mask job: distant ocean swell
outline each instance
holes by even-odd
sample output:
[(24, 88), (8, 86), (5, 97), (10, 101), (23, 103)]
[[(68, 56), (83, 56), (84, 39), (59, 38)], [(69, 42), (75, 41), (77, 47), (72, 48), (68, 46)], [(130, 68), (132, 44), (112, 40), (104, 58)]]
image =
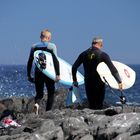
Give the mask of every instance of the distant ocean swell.
[[(31, 84), (27, 79), (26, 69), (26, 65), (1, 65), (0, 68), (0, 97), (1, 99), (13, 96), (22, 97), (24, 96), (29, 97), (35, 96), (35, 89), (34, 84)], [(140, 103), (140, 65), (130, 65), (130, 67), (134, 69), (136, 72), (136, 81), (134, 85), (134, 86), (129, 89), (124, 91), (126, 95), (130, 102), (133, 102)], [(118, 101), (118, 100), (117, 96), (113, 95), (109, 89), (110, 88), (106, 88), (106, 92), (105, 101), (111, 104), (113, 104)], [(80, 92), (83, 94), (85, 94), (84, 85), (80, 86)], [(66, 86), (61, 84), (56, 84), (56, 88), (64, 87), (66, 88), (70, 88)], [(114, 90), (114, 91), (118, 96), (120, 93), (118, 91)], [(83, 73), (83, 69), (81, 67), (80, 72)]]

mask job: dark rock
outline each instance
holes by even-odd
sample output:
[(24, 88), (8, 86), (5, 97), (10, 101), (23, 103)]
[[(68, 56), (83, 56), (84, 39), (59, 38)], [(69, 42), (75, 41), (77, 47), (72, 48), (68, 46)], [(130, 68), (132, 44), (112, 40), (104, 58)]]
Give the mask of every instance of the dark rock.
[(140, 140), (140, 107), (132, 106), (128, 106), (124, 105), (123, 107), (109, 107), (102, 110), (94, 110), (88, 109), (88, 105), (87, 101), (82, 104), (75, 104), (69, 107), (66, 107), (65, 102), (66, 97), (67, 93), (67, 89), (60, 89), (56, 91), (54, 104), (52, 110), (46, 112), (45, 110), (47, 97), (47, 94), (45, 94), (41, 102), (40, 106), (39, 115), (35, 115), (33, 111), (34, 102), (34, 98), (18, 98), (14, 97), (0, 101), (0, 117), (4, 118), (5, 116), (14, 114), (12, 118), (22, 126), (20, 127), (10, 127), (6, 128), (0, 127), (0, 140), (32, 140), (120, 140), (118, 139), (125, 140)]

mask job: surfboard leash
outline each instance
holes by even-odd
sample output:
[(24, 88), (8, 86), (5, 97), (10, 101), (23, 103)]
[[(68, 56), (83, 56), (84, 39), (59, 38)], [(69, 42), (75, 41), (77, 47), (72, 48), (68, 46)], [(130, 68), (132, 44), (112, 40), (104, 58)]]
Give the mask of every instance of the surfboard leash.
[(121, 96), (117, 95), (112, 88), (108, 82), (105, 78), (104, 76), (103, 78), (105, 82), (108, 86), (111, 92), (112, 93), (120, 100), (122, 107), (122, 113), (124, 109), (124, 105), (128, 105), (126, 103), (126, 98), (123, 91), (120, 90), (121, 94)]
[(116, 96), (117, 96), (121, 103), (124, 104), (126, 103), (126, 97), (124, 96), (124, 92), (123, 91), (119, 91), (121, 92), (121, 96), (117, 95), (111, 87), (107, 80), (106, 80), (104, 76), (103, 78), (105, 82), (108, 86), (112, 93)]
[(124, 110), (124, 105), (130, 106), (128, 105), (133, 106), (134, 110), (133, 108), (133, 112), (137, 111), (136, 110), (136, 106), (140, 106), (140, 104), (137, 104), (129, 102), (128, 97), (126, 99), (125, 92), (121, 90), (120, 89), (121, 95), (122, 96), (120, 96), (116, 94), (115, 93), (114, 91), (105, 78), (104, 76), (103, 78), (104, 80), (108, 86), (111, 92), (119, 99), (120, 99), (121, 106), (122, 108), (122, 113)]

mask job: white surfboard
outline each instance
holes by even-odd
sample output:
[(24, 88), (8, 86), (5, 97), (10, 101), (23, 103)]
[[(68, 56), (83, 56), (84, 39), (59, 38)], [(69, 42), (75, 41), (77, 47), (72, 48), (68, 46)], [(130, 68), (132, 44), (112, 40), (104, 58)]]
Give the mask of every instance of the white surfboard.
[[(135, 82), (136, 76), (136, 74), (134, 70), (128, 66), (120, 62), (116, 61), (112, 61), (114, 65), (118, 71), (122, 80), (123, 85), (123, 89), (127, 89), (133, 86)], [(102, 80), (102, 81), (106, 83), (103, 77), (105, 77), (105, 78), (111, 87), (115, 89), (118, 89), (118, 84), (117, 82), (111, 73), (110, 70), (107, 65), (103, 62), (101, 62), (97, 67), (97, 71), (99, 74)]]
[[(40, 50), (38, 50), (34, 52), (34, 61), (37, 66), (43, 73), (49, 77), (54, 80), (56, 76), (53, 63), (52, 55), (48, 52)], [(71, 65), (67, 62), (61, 58), (59, 57), (57, 57), (59, 62), (60, 68), (60, 76), (61, 80), (59, 82), (63, 84), (71, 86), (73, 82), (72, 75), (72, 65)], [(43, 53), (42, 52), (46, 55), (46, 67), (45, 69), (41, 69), (40, 64), (38, 62), (39, 53)], [(77, 81), (79, 85), (85, 84), (84, 83), (84, 79), (83, 75), (79, 72), (77, 70)]]

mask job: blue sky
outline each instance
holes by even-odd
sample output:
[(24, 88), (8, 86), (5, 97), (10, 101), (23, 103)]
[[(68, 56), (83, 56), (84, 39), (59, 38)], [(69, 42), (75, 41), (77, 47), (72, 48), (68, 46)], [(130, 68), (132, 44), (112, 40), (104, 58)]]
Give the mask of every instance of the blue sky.
[(5, 0), (1, 0), (0, 4), (0, 64), (26, 64), (28, 59), (30, 49), (32, 44), (39, 41), (40, 31), (45, 28), (48, 28), (52, 33), (52, 41), (57, 45), (58, 51), (58, 55), (72, 64), (80, 53), (86, 49), (90, 47), (91, 43), (93, 37), (97, 36), (101, 36), (104, 41), (104, 49), (110, 56), (112, 60), (116, 60), (122, 62), (126, 64), (140, 64), (140, 59), (139, 55), (140, 51), (140, 0)]

